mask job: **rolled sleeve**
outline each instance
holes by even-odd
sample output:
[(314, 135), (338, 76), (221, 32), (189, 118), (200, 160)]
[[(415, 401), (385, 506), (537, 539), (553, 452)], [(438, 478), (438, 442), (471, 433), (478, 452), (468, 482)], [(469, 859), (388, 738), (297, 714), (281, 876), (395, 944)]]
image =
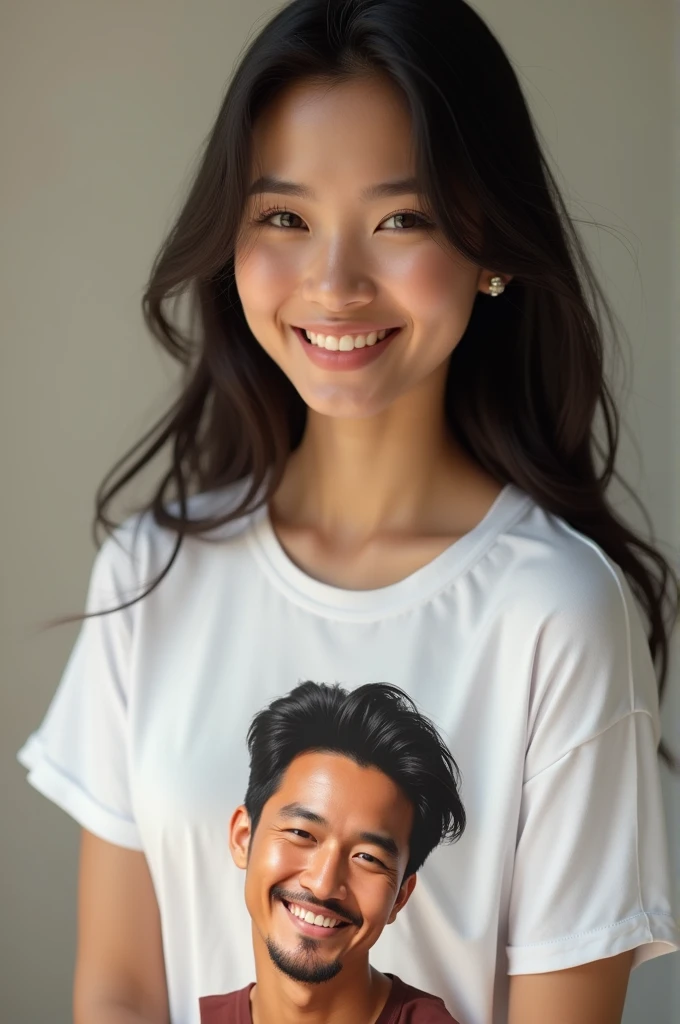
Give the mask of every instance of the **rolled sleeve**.
[[(129, 772), (128, 685), (133, 613), (131, 609), (120, 609), (107, 614), (85, 619), (60, 683), (42, 724), (18, 753), (18, 760), (29, 770), (28, 781), (39, 791), (68, 813), (83, 827), (109, 842), (131, 849), (142, 849), (132, 807)], [(131, 557), (123, 536), (119, 535), (105, 543), (96, 558), (91, 577), (86, 608), (90, 612), (116, 608), (135, 595), (138, 589), (131, 572)]]
[(525, 782), (511, 898), (507, 953), (509, 974), (539, 973), (564, 969), (634, 949), (634, 965), (679, 947), (680, 938), (670, 899), (670, 870), (659, 777), (655, 728), (652, 716), (643, 711), (633, 711), (575, 748)]

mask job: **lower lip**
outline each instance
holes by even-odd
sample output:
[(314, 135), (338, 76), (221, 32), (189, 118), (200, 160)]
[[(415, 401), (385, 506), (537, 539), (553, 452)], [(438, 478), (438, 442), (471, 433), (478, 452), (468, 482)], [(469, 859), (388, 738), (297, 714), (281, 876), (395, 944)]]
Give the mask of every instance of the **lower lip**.
[(328, 350), (315, 345), (306, 339), (303, 331), (296, 327), (292, 328), (302, 345), (306, 354), (312, 363), (324, 369), (341, 370), (352, 370), (362, 368), (376, 360), (384, 353), (401, 329), (394, 330), (392, 334), (379, 341), (375, 345), (344, 352)]
[(282, 901), (279, 901), (283, 909), (286, 914), (301, 933), (311, 937), (327, 939), (337, 936), (345, 928), (327, 928), (309, 923), (301, 919), (294, 914), (289, 909)]

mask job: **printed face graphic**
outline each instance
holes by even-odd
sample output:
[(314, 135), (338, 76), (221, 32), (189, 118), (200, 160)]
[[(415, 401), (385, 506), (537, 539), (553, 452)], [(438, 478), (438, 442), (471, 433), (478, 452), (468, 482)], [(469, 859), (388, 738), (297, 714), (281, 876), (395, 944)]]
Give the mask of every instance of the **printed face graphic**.
[(368, 951), (410, 897), (417, 876), (402, 879), (409, 858), (409, 840), (413, 819), (413, 805), (393, 781), (374, 767), (362, 767), (343, 755), (324, 752), (309, 752), (298, 756), (289, 766), (276, 793), (266, 802), (253, 836), (245, 806), (236, 809), (230, 827), (231, 852), (238, 866), (246, 868), (246, 903), (253, 922), (254, 942), (264, 944), (277, 967), (300, 982), (317, 983), (332, 979), (345, 966), (367, 962)]
[(389, 81), (374, 75), (337, 84), (300, 82), (280, 93), (255, 124), (251, 189), (235, 256), (236, 283), (247, 320), (255, 338), (281, 368), (313, 411), (334, 417), (363, 418), (376, 415), (416, 388), (440, 387), (451, 354), (466, 329), (483, 272), (454, 249), (431, 222), (416, 181), (410, 117), (404, 100)]

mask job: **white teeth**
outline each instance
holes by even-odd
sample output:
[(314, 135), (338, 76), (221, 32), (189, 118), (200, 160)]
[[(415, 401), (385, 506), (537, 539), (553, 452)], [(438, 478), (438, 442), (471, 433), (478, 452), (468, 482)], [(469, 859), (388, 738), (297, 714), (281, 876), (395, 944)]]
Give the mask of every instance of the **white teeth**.
[(334, 928), (338, 923), (338, 919), (330, 917), (325, 917), (320, 914), (315, 915), (311, 911), (307, 911), (295, 904), (288, 905), (290, 911), (297, 917), (311, 924), (328, 928)]
[(347, 352), (365, 347), (373, 347), (377, 341), (384, 339), (388, 332), (387, 328), (380, 331), (374, 331), (364, 335), (345, 335), (340, 337), (320, 334), (304, 330), (305, 337), (315, 346), (331, 351), (340, 351)]

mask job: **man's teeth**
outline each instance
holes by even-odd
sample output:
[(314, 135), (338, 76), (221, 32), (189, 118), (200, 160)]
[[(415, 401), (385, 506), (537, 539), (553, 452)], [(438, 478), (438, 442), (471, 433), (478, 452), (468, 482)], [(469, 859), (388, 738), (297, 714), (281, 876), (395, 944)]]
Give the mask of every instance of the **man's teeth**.
[(313, 345), (333, 351), (349, 351), (375, 345), (377, 341), (384, 339), (389, 330), (385, 329), (362, 335), (327, 336), (304, 330), (305, 336)]
[(325, 917), (320, 914), (315, 915), (310, 911), (306, 911), (302, 908), (292, 903), (287, 906), (293, 914), (308, 923), (328, 928), (332, 928), (339, 924), (339, 920), (332, 917)]

